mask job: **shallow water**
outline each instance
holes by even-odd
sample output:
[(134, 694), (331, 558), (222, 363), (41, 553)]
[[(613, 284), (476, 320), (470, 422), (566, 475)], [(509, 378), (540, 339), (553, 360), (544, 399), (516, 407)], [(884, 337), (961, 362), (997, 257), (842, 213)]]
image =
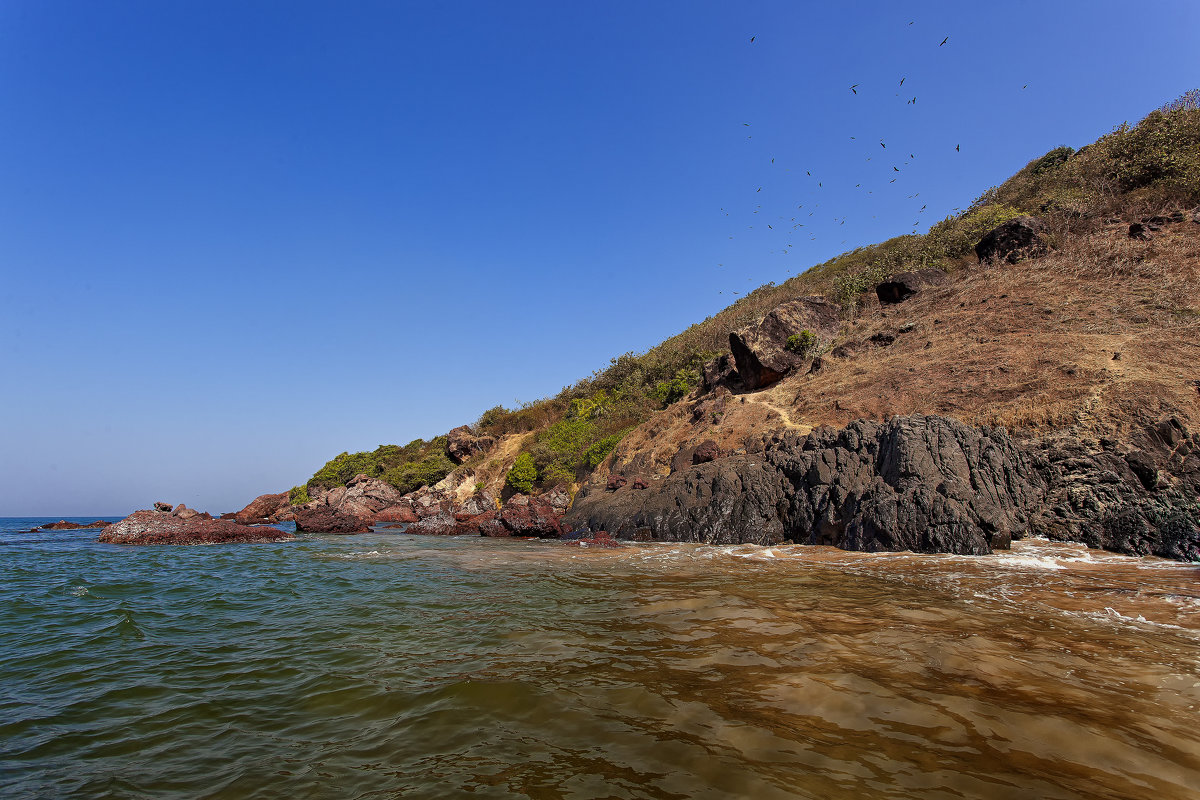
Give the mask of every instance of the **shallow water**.
[(1195, 798), (1200, 775), (1200, 567), (1035, 541), (989, 558), (846, 553), (828, 548), (642, 545), (616, 550), (579, 549), (557, 543), (375, 534), (348, 537), (306, 536), (292, 544), (135, 548), (97, 544), (94, 531), (21, 534), (36, 521), (0, 520), (0, 796), (11, 797), (297, 798), (301, 797), (760, 798)]

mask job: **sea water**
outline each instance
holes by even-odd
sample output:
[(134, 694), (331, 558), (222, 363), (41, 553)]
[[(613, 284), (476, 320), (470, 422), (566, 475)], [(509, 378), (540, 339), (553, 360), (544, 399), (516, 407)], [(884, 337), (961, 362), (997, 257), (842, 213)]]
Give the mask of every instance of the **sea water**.
[(989, 557), (846, 553), (828, 548), (643, 544), (608, 551), (549, 542), (375, 533), (355, 536), (306, 535), (286, 544), (134, 547), (98, 544), (96, 530), (22, 533), (45, 519), (0, 520), (0, 796), (7, 798), (955, 798), (1195, 798), (1200, 790), (1200, 566), (1125, 557), (1034, 539)]

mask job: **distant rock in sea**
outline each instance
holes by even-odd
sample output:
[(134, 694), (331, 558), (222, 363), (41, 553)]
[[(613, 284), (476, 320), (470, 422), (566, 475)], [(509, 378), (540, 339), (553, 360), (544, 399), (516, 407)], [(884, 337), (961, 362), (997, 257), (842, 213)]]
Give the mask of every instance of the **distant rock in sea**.
[(239, 543), (264, 543), (294, 541), (296, 537), (290, 533), (271, 527), (250, 527), (226, 520), (214, 520), (203, 514), (180, 516), (171, 512), (143, 510), (135, 512), (119, 522), (110, 524), (99, 536), (98, 541), (108, 543), (138, 545), (189, 545)]

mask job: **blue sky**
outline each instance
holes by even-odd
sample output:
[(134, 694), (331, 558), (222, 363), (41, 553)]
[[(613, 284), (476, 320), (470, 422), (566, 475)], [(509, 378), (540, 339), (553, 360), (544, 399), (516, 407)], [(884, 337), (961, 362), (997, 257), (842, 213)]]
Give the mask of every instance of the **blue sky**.
[(626, 351), (641, 351), (727, 305), (735, 292), (783, 279), (842, 251), (931, 225), (1057, 144), (1081, 145), (1198, 85), (1200, 4), (1168, 1), (1131, 25), (1129, 4), (1113, 2), (968, 3), (460, 2), (3, 2), (0, 15), (0, 515), (123, 514), (161, 499), (219, 512), (239, 508), (255, 495), (300, 483), (333, 454), (434, 436), (495, 406), (550, 395)]

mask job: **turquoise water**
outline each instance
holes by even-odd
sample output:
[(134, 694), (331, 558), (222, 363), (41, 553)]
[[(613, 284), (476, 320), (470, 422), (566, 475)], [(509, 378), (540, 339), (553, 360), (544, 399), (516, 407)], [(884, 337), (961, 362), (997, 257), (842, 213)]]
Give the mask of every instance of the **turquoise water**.
[(644, 545), (611, 551), (583, 550), (558, 543), (374, 534), (345, 537), (304, 535), (291, 544), (137, 548), (97, 544), (95, 532), (19, 533), (41, 520), (0, 520), (0, 797), (307, 798), (342, 797), (717, 798), (1186, 798), (1200, 785), (1200, 567), (1147, 559), (1129, 559), (1046, 542), (1020, 543), (1012, 553), (983, 558), (843, 553), (829, 549)]

